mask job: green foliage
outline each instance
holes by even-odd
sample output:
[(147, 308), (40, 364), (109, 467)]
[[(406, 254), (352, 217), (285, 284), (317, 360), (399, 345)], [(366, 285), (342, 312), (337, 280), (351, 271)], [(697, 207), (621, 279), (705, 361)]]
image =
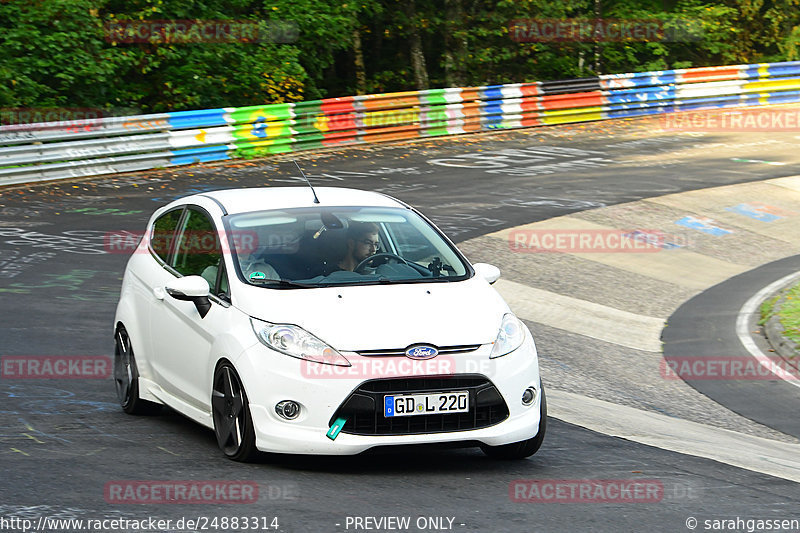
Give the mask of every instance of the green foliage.
[(800, 344), (800, 283), (789, 289), (785, 294), (785, 298), (778, 312), (780, 318), (780, 322), (784, 329), (783, 335), (796, 343)]
[(780, 298), (780, 294), (770, 299), (764, 301), (760, 306), (760, 318), (757, 325), (762, 325), (766, 324), (773, 315), (775, 311), (775, 306)]
[(659, 21), (664, 31), (664, 37), (649, 41), (602, 43), (603, 72), (613, 73), (618, 72), (659, 70), (728, 64), (740, 62), (737, 31), (731, 24), (737, 14), (736, 8), (700, 0), (681, 0), (669, 11), (660, 10), (661, 2), (656, 9), (643, 2), (619, 2), (608, 7), (603, 13), (605, 17), (624, 20)]
[(0, 3), (0, 87), (6, 88), (0, 92), (0, 107), (48, 107), (67, 106), (98, 107), (107, 101), (106, 88), (113, 84), (116, 69), (122, 60), (103, 43), (102, 23), (96, 12), (101, 0), (50, 0), (42, 1), (8, 0)]
[[(415, 77), (408, 36), (419, 33), (430, 87), (482, 85), (590, 76), (599, 72), (610, 73), (800, 59), (800, 0), (416, 0), (411, 9), (408, 0), (0, 0), (0, 108), (51, 107), (96, 108), (149, 112), (267, 104), (356, 94), (358, 72), (364, 72), (367, 93), (413, 90)], [(128, 21), (219, 20), (247, 21), (258, 24), (265, 36), (277, 21), (296, 29), (295, 38), (249, 42), (122, 42), (106, 30), (111, 22)], [(593, 19), (598, 6), (602, 19), (659, 20), (677, 38), (614, 42), (514, 42), (508, 24), (514, 19)], [(363, 68), (356, 65), (363, 55)]]

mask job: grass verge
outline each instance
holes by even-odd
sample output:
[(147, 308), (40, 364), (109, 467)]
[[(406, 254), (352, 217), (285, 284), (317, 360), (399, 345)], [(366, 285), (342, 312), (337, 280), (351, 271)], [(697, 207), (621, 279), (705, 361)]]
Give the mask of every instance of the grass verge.
[(783, 335), (796, 343), (800, 343), (800, 283), (790, 288), (785, 294), (784, 300), (778, 312), (779, 319), (784, 329)]

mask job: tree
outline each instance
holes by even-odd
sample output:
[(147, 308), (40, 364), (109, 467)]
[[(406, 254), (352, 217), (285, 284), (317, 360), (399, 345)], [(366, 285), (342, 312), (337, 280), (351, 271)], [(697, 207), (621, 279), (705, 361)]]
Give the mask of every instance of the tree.
[[(470, 86), (583, 77), (597, 74), (597, 64), (607, 73), (800, 59), (800, 0), (507, 0), (193, 0), (0, 0), (0, 107), (52, 107), (99, 108), (114, 112), (154, 112), (278, 103), (358, 94), (458, 86)], [(602, 19), (659, 20), (668, 35), (646, 40), (604, 40), (598, 47), (590, 40), (513, 41), (508, 24), (515, 19), (593, 19), (599, 6)], [(229, 22), (257, 27), (259, 39), (231, 39), (224, 42), (163, 40), (159, 35), (128, 42), (110, 29), (112, 24), (129, 21), (139, 24), (156, 21)]]
[(102, 0), (51, 0), (38, 2), (23, 0), (7, 0), (0, 3), (0, 88), (0, 106), (19, 107), (67, 106), (98, 107), (108, 103), (108, 87), (114, 83), (115, 72), (127, 59), (109, 51), (103, 39), (102, 25), (97, 15)]

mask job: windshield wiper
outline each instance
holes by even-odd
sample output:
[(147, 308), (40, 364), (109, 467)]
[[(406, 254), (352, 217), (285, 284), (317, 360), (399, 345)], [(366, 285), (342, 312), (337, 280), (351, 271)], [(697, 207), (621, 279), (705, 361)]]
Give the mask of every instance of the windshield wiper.
[(320, 287), (325, 285), (315, 284), (311, 284), (301, 283), (285, 279), (281, 279), (277, 280), (273, 279), (261, 279), (259, 280), (250, 280), (251, 283), (256, 284), (263, 285), (270, 284), (274, 284), (280, 287), (305, 288), (315, 288)]
[(444, 282), (451, 282), (451, 280), (443, 277), (437, 278), (426, 277), (414, 278), (405, 278), (391, 279), (384, 276), (376, 279), (337, 284), (336, 286), (352, 286), (375, 285), (409, 284), (421, 283)]

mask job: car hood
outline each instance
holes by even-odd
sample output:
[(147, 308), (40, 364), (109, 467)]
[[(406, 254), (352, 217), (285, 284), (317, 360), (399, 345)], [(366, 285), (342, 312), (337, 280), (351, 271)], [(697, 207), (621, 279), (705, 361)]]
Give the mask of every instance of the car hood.
[(404, 348), (417, 343), (431, 344), (439, 347), (472, 344), (487, 344), (495, 341), (503, 314), (509, 311), (508, 306), (496, 291), (482, 278), (474, 277), (468, 280), (456, 282), (329, 287), (314, 289), (271, 289), (241, 285), (234, 295), (234, 305), (247, 315), (270, 322), (294, 324), (303, 328), (338, 350), (348, 351)]

